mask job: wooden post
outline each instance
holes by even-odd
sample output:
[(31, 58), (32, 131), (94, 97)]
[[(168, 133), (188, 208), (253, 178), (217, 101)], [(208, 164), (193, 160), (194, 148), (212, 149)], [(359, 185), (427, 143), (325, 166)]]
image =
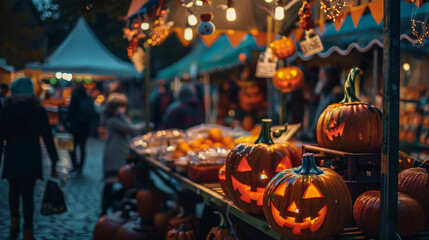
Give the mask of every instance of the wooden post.
[(205, 123), (212, 123), (211, 118), (211, 100), (210, 81), (210, 77), (208, 73), (204, 73), (203, 75), (204, 91), (204, 97), (205, 115)]
[(387, 240), (397, 239), (396, 235), (397, 223), (397, 196), (398, 174), (399, 129), (399, 115), (400, 65), (400, 40), (399, 36), (400, 26), (400, 1), (396, 0), (384, 0), (384, 29), (383, 70), (383, 133), (381, 171), (381, 202), (380, 225), (380, 239)]
[(151, 51), (151, 47), (150, 45), (146, 48), (146, 52), (145, 71), (145, 85), (144, 83), (145, 89), (145, 99), (146, 123), (146, 127), (147, 131), (151, 131), (151, 122), (150, 99), (149, 95), (150, 93), (150, 89), (151, 73), (150, 69)]
[(373, 91), (372, 102), (375, 107), (376, 105), (376, 98), (378, 90), (378, 52), (378, 48), (376, 47), (373, 52), (373, 69), (372, 76), (373, 80), (372, 85)]

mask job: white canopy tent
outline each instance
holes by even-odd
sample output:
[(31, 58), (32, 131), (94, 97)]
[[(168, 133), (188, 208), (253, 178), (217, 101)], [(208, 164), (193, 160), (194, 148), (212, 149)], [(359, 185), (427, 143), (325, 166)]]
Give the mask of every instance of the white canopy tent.
[(129, 63), (118, 58), (108, 50), (96, 36), (83, 17), (80, 17), (73, 29), (52, 55), (48, 57), (44, 63), (35, 62), (26, 65), (26, 68), (36, 70), (40, 70), (44, 72), (61, 72), (100, 75), (123, 77), (137, 77), (139, 74), (132, 63)]

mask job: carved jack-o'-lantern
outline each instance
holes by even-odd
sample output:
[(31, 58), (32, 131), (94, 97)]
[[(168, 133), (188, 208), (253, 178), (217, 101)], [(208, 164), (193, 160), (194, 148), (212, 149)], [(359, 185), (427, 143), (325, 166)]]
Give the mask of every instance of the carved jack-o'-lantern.
[(270, 44), (270, 48), (274, 51), (273, 52), (278, 58), (283, 59), (290, 57), (296, 53), (296, 45), (293, 39), (292, 38), (288, 38), (284, 36), (282, 36), (281, 39), (274, 41)]
[(226, 172), (225, 167), (227, 166), (223, 165), (219, 170), (218, 176), (219, 182), (223, 191), (225, 194), (226, 196), (227, 194), (226, 179), (226, 175), (225, 174)]
[(265, 94), (258, 85), (254, 85), (250, 86), (241, 88), (238, 94), (239, 104), (241, 108), (245, 111), (251, 111), (257, 109), (259, 109), (261, 106), (265, 101)]
[(341, 231), (348, 222), (352, 214), (352, 205), (351, 196), (347, 186), (341, 176), (330, 169), (316, 167), (312, 153), (307, 153), (303, 155), (302, 167), (284, 170), (275, 176), (266, 187), (263, 199), (263, 208), (266, 219), (273, 229), (285, 236), (292, 239), (324, 239)]
[(262, 202), (263, 194), (266, 185), (275, 174), (285, 169), (291, 168), (299, 165), (299, 160), (293, 158), (293, 156), (286, 147), (280, 144), (274, 144), (270, 136), (271, 119), (264, 119), (262, 123), (262, 129), (259, 137), (254, 144), (248, 143), (243, 143), (236, 146), (227, 157), (226, 164), (226, 180), (228, 196), (236, 205), (244, 211), (251, 214), (262, 214)]
[(304, 76), (303, 72), (297, 67), (293, 66), (291, 67), (287, 67), (278, 69), (275, 73), (273, 77), (273, 83), (276, 88), (283, 92), (291, 92), (296, 90), (302, 87), (303, 85), (304, 80)]
[(344, 99), (339, 103), (329, 105), (320, 116), (317, 125), (317, 141), (320, 146), (348, 152), (375, 152), (380, 151), (382, 138), (382, 124), (381, 111), (374, 106), (364, 102), (358, 98), (355, 93), (355, 83), (362, 71), (358, 68), (354, 68), (350, 70), (344, 88), (345, 88)]

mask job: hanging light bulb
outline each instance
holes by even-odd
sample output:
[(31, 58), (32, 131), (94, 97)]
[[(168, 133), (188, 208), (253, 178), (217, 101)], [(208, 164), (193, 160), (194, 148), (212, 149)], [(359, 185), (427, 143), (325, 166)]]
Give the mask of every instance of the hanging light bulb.
[(143, 22), (141, 25), (141, 29), (146, 31), (147, 30), (151, 27), (150, 26), (148, 22)]
[(282, 3), (282, 2), (283, 1), (279, 0), (277, 5), (275, 9), (275, 13), (274, 18), (277, 20), (283, 20), (284, 18), (284, 9)]
[(270, 3), (274, 0), (265, 0), (265, 2)]
[(227, 5), (228, 7), (226, 11), (226, 17), (228, 21), (232, 22), (236, 20), (236, 11), (233, 5), (233, 4), (232, 0), (228, 0)]
[(198, 0), (194, 3), (198, 6), (202, 6), (203, 4), (204, 3), (200, 0)]
[(198, 23), (198, 19), (197, 18), (194, 14), (190, 14), (189, 16), (188, 14), (188, 23), (190, 26), (194, 26)]
[(191, 41), (193, 38), (193, 32), (191, 28), (187, 27), (186, 29), (185, 27), (184, 34), (184, 39), (187, 41)]

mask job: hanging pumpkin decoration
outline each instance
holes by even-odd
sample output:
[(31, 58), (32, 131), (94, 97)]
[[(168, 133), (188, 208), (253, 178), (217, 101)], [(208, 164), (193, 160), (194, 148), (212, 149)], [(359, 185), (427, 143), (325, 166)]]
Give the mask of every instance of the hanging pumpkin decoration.
[(122, 185), (123, 187), (128, 189), (142, 186), (146, 183), (149, 178), (149, 172), (147, 168), (144, 168), (136, 165), (132, 163), (125, 165), (121, 167), (118, 173), (118, 180)]
[(348, 224), (352, 213), (352, 202), (350, 193), (347, 186), (341, 176), (332, 170), (325, 168), (318, 168), (315, 163), (312, 152), (303, 154), (302, 166), (298, 168), (288, 169), (277, 174), (270, 182), (265, 189), (263, 201), (263, 208), (266, 219), (273, 229), (285, 236), (292, 239), (325, 239), (342, 231), (343, 227)]
[(203, 21), (198, 25), (197, 29), (199, 34), (202, 35), (211, 35), (215, 30), (216, 29), (214, 24), (210, 21), (213, 17), (213, 14), (211, 13), (204, 13), (200, 15), (200, 19)]
[(100, 218), (97, 223), (94, 229), (93, 234), (93, 240), (115, 240), (115, 237), (116, 233), (121, 226), (131, 220), (131, 217), (129, 213), (129, 208), (126, 208), (126, 209), (105, 215)]
[(329, 105), (322, 113), (319, 118), (317, 125), (317, 141), (320, 146), (333, 149), (349, 152), (377, 152), (381, 151), (382, 133), (382, 122), (381, 111), (374, 106), (364, 102), (357, 97), (355, 93), (355, 82), (363, 72), (358, 68), (354, 68), (350, 70), (344, 87), (345, 89), (344, 99), (339, 103)]
[(254, 214), (262, 214), (262, 200), (264, 190), (270, 179), (277, 173), (283, 170), (298, 166), (300, 161), (295, 159), (283, 145), (274, 143), (271, 137), (270, 130), (272, 123), (271, 119), (262, 119), (262, 128), (259, 137), (254, 144), (248, 143), (243, 143), (236, 146), (228, 155), (226, 161), (226, 180), (228, 196), (238, 207), (247, 213)]
[(272, 81), (273, 81), (274, 87), (275, 87), (279, 90), (286, 93), (294, 91), (298, 89), (302, 88), (304, 81), (304, 75), (302, 71), (297, 67), (293, 66), (291, 67), (287, 67), (278, 69), (274, 74)]
[(219, 183), (223, 191), (228, 198), (227, 192), (226, 181), (226, 174), (225, 176), (226, 170), (225, 171), (226, 166), (224, 165), (219, 169), (218, 180), (219, 178)]
[(298, 15), (300, 20), (299, 21), (300, 25), (302, 29), (307, 31), (315, 27), (315, 25), (314, 21), (312, 17), (311, 7), (309, 3), (307, 1), (303, 1), (303, 5), (302, 6), (299, 10)]
[(407, 153), (400, 151), (399, 152), (399, 156), (398, 173), (399, 173), (406, 169), (414, 167), (415, 159), (407, 154)]
[[(358, 197), (355, 202), (353, 208), (353, 214), (355, 222), (358, 228), (365, 234), (376, 238), (379, 234), (380, 220), (380, 191), (373, 190), (365, 192)], [(408, 195), (402, 193), (398, 193), (397, 220), (397, 232), (402, 238), (406, 237), (410, 237), (423, 230), (425, 225), (425, 217), (422, 206), (418, 202)]]
[(217, 211), (214, 212), (214, 213), (219, 215), (220, 217), (220, 222), (218, 226), (216, 227), (211, 228), (206, 238), (206, 240), (233, 240), (234, 238), (231, 234), (232, 232), (230, 227), (226, 224), (223, 214)]
[(294, 55), (295, 54), (297, 49), (296, 46), (295, 41), (291, 38), (287, 38), (289, 37), (282, 36), (281, 39), (273, 41), (270, 45), (270, 47), (275, 55), (279, 58), (281, 59), (285, 59), (290, 57)]
[(177, 229), (171, 229), (167, 234), (166, 240), (195, 240), (196, 238), (194, 230), (188, 230), (186, 229), (184, 224), (183, 224)]
[(398, 191), (406, 194), (413, 198), (420, 203), (424, 210), (426, 214), (427, 219), (426, 223), (429, 224), (429, 175), (425, 168), (416, 167), (418, 168), (410, 168), (403, 171), (399, 173), (398, 178)]

